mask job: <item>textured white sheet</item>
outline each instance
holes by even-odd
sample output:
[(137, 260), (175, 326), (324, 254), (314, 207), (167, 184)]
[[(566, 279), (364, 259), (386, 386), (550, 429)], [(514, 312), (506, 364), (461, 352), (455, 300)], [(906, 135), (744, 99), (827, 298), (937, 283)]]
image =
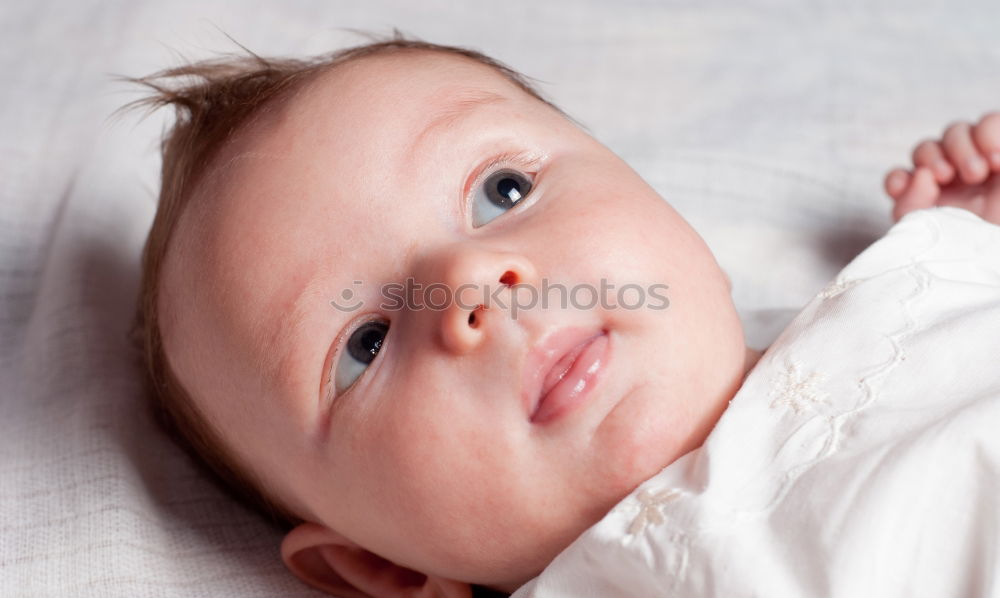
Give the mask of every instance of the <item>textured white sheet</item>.
[(154, 427), (140, 406), (140, 379), (122, 338), (134, 306), (141, 244), (153, 216), (158, 172), (157, 140), (167, 114), (110, 124), (104, 121), (114, 108), (137, 96), (109, 79), (108, 74), (142, 75), (176, 63), (168, 47), (195, 58), (234, 48), (216, 26), (260, 54), (314, 53), (364, 41), (335, 27), (353, 27), (385, 33), (393, 26), (432, 41), (476, 47), (545, 82), (540, 87), (643, 175), (701, 231), (734, 281), (736, 303), (746, 316), (751, 344), (760, 348), (850, 259), (887, 229), (890, 223), (880, 177), (891, 164), (904, 163), (913, 144), (956, 118), (974, 118), (1000, 104), (1000, 4), (992, 0), (961, 2), (779, 1), (619, 2), (510, 0), (500, 3), (295, 0), (279, 2), (11, 0), (0, 5), (0, 70), (0, 318), (0, 596), (315, 596), (288, 573), (278, 559), (278, 534), (225, 497)]
[(541, 575), (518, 590), (513, 598), (576, 598), (604, 596), (702, 598), (786, 597), (985, 598), (1000, 595), (1000, 500), (1000, 436), (996, 432), (1000, 406), (1000, 227), (961, 209), (945, 207), (912, 212), (854, 260), (796, 316), (753, 369), (703, 446), (679, 459), (641, 485), (557, 557)]

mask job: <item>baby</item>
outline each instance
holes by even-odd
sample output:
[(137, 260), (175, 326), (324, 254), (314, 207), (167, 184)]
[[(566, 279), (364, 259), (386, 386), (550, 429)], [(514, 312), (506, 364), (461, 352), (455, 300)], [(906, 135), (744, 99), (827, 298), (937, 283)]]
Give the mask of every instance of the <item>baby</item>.
[[(637, 486), (704, 442), (762, 353), (746, 346), (727, 277), (700, 236), (637, 173), (507, 67), (474, 51), (403, 39), (399, 36), (311, 60), (230, 59), (198, 63), (135, 80), (158, 91), (139, 104), (175, 106), (179, 118), (163, 145), (163, 175), (159, 206), (143, 255), (143, 277), (136, 328), (158, 417), (239, 496), (288, 526), (280, 554), (290, 570), (307, 584), (338, 596), (464, 596), (514, 592), (541, 573), (553, 559)], [(958, 205), (1000, 224), (1000, 114), (994, 112), (974, 126), (958, 123), (914, 152), (915, 171), (895, 170), (885, 179), (896, 217), (934, 205)], [(191, 74), (202, 78), (183, 86), (166, 83)]]

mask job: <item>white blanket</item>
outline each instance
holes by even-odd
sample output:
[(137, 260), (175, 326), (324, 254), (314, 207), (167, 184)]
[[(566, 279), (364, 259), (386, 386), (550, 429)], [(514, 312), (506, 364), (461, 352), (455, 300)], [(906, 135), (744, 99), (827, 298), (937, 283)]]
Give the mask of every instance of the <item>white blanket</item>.
[(849, 264), (793, 321), (766, 352), (703, 445), (650, 478), (558, 556), (539, 577), (522, 587), (514, 597), (791, 597), (996, 597), (1000, 591), (1000, 228), (958, 208), (934, 208), (911, 213)]

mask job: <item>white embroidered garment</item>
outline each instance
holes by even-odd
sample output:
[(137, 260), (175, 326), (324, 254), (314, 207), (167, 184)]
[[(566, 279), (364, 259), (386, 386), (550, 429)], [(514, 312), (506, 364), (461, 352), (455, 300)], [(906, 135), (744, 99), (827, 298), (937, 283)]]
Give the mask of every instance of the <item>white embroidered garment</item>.
[(1000, 228), (958, 208), (933, 208), (910, 213), (857, 257), (794, 318), (753, 369), (704, 444), (651, 477), (568, 547), (537, 577), (512, 594), (515, 598), (594, 597), (897, 597), (1000, 596)]

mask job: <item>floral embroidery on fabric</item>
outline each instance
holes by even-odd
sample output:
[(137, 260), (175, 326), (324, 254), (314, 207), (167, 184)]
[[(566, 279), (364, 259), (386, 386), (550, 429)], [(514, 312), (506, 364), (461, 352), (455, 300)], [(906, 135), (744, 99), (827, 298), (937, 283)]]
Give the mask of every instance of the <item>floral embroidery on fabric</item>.
[(788, 364), (785, 371), (779, 373), (776, 385), (772, 387), (770, 395), (774, 397), (770, 404), (771, 409), (781, 406), (788, 406), (796, 413), (800, 413), (813, 405), (824, 402), (828, 396), (818, 390), (817, 385), (823, 382), (826, 378), (821, 374), (815, 371), (803, 376), (800, 363), (795, 362)]
[(633, 535), (639, 533), (644, 530), (647, 525), (652, 525), (661, 524), (665, 521), (659, 507), (675, 499), (680, 496), (681, 492), (673, 489), (658, 491), (660, 492), (652, 493), (647, 489), (642, 489), (635, 498), (639, 503), (640, 509), (639, 513), (630, 525), (628, 533)]
[(828, 299), (836, 296), (860, 282), (858, 279), (851, 279), (847, 280), (837, 280), (831, 283), (820, 292), (818, 296), (823, 299)]

